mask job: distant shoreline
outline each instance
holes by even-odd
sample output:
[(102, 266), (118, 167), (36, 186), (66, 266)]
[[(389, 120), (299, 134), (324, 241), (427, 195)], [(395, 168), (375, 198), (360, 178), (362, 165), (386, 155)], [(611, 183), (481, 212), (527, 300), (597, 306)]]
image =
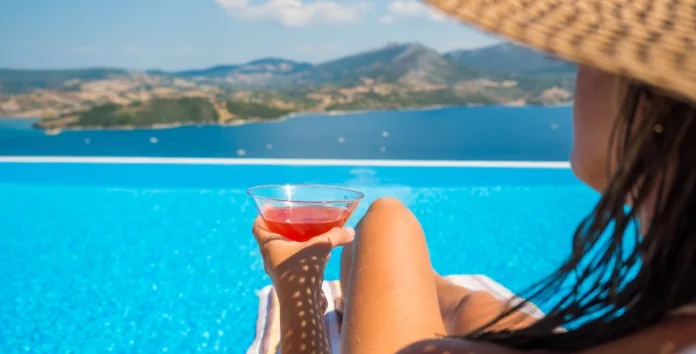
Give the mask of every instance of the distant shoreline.
[(89, 126), (56, 128), (44, 127), (36, 126), (36, 123), (41, 122), (41, 118), (34, 118), (22, 116), (14, 117), (0, 117), (0, 119), (23, 120), (37, 120), (33, 128), (43, 131), (47, 134), (52, 135), (58, 134), (62, 132), (79, 131), (122, 131), (145, 130), (158, 130), (171, 129), (183, 127), (206, 126), (240, 126), (249, 124), (268, 123), (280, 123), (295, 118), (314, 115), (335, 116), (344, 116), (348, 115), (395, 111), (400, 112), (432, 111), (450, 108), (479, 108), (483, 107), (496, 108), (505, 108), (514, 109), (535, 107), (540, 108), (559, 108), (570, 107), (574, 104), (572, 102), (563, 104), (546, 106), (528, 105), (477, 105), (473, 104), (469, 105), (437, 105), (420, 107), (404, 108), (364, 110), (343, 110), (312, 112), (293, 112), (278, 118), (268, 119), (255, 118), (213, 123), (187, 122), (155, 124), (150, 126), (133, 126), (93, 127)]
[[(475, 107), (474, 105), (466, 106), (442, 105), (436, 105), (426, 107), (389, 109), (365, 110), (356, 110), (352, 111), (342, 110), (314, 112), (295, 112), (276, 118), (268, 119), (254, 118), (221, 123), (208, 123), (186, 122), (177, 123), (157, 124), (150, 126), (124, 126), (102, 127), (88, 127), (90, 126), (81, 127), (51, 128), (35, 127), (33, 128), (41, 130), (50, 135), (56, 135), (64, 131), (120, 131), (143, 130), (159, 130), (198, 126), (240, 126), (250, 124), (259, 124), (278, 123), (286, 121), (290, 119), (313, 115), (338, 116), (342, 116), (354, 114), (363, 114), (375, 112), (392, 111), (429, 111), (447, 108), (462, 107)], [(514, 106), (519, 108), (525, 106)]]
[(172, 129), (181, 127), (204, 126), (236, 126), (246, 124), (246, 122), (224, 123), (211, 123), (189, 122), (183, 122), (179, 123), (156, 124), (149, 126), (121, 126), (103, 127), (91, 126), (69, 127), (60, 128), (38, 127), (34, 126), (35, 129), (46, 131), (56, 130), (63, 131), (123, 131), (146, 130), (159, 130)]

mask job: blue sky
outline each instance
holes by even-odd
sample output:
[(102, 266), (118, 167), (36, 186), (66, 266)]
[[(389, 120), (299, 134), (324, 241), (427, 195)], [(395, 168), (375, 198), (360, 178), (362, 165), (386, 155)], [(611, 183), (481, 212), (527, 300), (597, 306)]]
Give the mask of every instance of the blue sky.
[(417, 41), (441, 51), (479, 47), (496, 43), (497, 39), (466, 27), (426, 7), (415, 0), (107, 0), (11, 0), (0, 2), (0, 67), (27, 68), (61, 68), (107, 66), (137, 69), (158, 68), (170, 70), (239, 63), (263, 57), (281, 57), (303, 61), (318, 62), (393, 42)]

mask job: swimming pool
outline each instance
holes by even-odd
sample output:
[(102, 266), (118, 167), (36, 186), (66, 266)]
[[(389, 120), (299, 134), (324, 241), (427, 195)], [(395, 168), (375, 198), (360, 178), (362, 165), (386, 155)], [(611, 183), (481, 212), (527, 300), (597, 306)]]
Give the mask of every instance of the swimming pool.
[[(335, 163), (300, 161), (129, 159), (0, 159), (0, 326), (0, 352), (62, 353), (83, 352), (244, 352), (253, 338), (257, 304), (256, 291), (269, 283), (249, 229), (256, 211), (243, 190), (254, 184), (281, 182), (336, 183), (364, 190), (366, 198), (351, 223), (364, 213), (370, 201), (382, 196), (397, 197), (412, 208), (426, 231), (434, 265), (440, 273), (485, 273), (516, 292), (546, 273), (568, 254), (572, 229), (596, 201), (597, 195), (575, 179), (566, 164), (395, 162), (340, 161)], [(338, 255), (330, 259), (326, 279), (338, 278)]]

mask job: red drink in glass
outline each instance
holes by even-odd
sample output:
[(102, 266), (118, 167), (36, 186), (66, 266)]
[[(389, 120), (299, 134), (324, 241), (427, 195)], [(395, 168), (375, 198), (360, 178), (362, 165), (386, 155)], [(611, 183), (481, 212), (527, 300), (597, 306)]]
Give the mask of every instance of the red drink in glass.
[(342, 227), (351, 214), (344, 208), (336, 207), (302, 206), (296, 207), (271, 207), (264, 211), (263, 217), (267, 226), (270, 231), (284, 236), (291, 240), (303, 242), (320, 235), (330, 230), (335, 227)]
[(260, 214), (270, 231), (281, 235), (291, 240), (302, 242), (325, 233), (335, 227), (343, 227), (364, 196), (363, 193), (345, 188), (335, 186), (304, 184), (296, 185), (267, 185), (250, 188), (247, 192), (255, 202)]

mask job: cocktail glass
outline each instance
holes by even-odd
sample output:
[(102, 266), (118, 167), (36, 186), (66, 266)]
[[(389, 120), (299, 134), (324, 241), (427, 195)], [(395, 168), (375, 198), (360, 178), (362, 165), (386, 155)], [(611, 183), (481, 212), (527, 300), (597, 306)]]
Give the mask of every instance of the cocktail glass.
[(263, 185), (250, 188), (246, 191), (254, 200), (261, 216), (270, 231), (281, 235), (291, 240), (302, 242), (325, 233), (335, 227), (343, 227), (365, 195), (358, 191), (331, 185), (303, 184), (287, 184), (285, 185)]

